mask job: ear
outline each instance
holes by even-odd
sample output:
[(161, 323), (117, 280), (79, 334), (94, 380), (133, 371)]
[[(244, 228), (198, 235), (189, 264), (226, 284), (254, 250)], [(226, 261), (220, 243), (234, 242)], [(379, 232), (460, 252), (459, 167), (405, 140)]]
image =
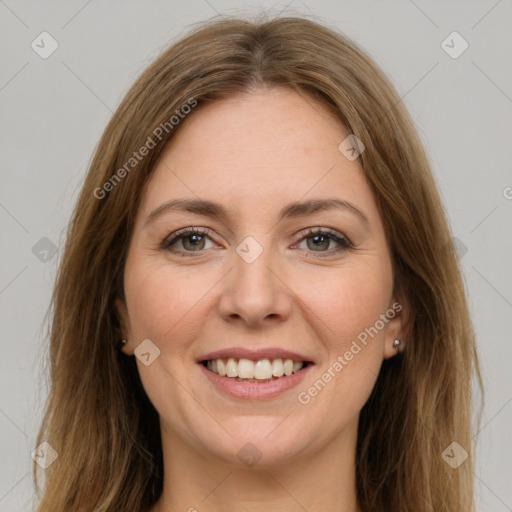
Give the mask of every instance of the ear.
[(133, 355), (134, 352), (133, 341), (131, 333), (129, 318), (127, 307), (125, 301), (119, 298), (115, 299), (115, 305), (117, 312), (120, 324), (120, 339), (126, 340), (126, 344), (120, 350), (126, 355)]
[[(386, 314), (389, 319), (386, 331), (384, 353), (384, 359), (389, 359), (394, 356), (403, 349), (406, 344), (409, 337), (410, 329), (410, 307), (405, 297), (405, 296), (398, 295), (393, 297), (390, 303)], [(400, 340), (400, 344), (398, 348), (394, 346), (394, 342), (396, 339)]]

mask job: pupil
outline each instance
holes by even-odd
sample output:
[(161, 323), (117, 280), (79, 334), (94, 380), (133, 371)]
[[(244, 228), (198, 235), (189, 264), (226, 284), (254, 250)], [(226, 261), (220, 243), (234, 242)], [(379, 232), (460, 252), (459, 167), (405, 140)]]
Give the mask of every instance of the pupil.
[(184, 243), (190, 247), (195, 248), (200, 248), (200, 245), (202, 241), (202, 235), (196, 235), (190, 235), (186, 238), (184, 239)]
[(329, 239), (326, 237), (322, 235), (316, 235), (312, 237), (314, 247), (319, 248), (326, 248), (326, 246), (325, 242), (329, 243)]

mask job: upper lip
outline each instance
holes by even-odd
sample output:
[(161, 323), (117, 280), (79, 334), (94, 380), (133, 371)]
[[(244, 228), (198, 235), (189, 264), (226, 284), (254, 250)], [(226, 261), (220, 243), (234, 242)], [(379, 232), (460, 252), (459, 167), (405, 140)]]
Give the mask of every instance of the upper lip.
[(313, 362), (311, 358), (292, 351), (276, 348), (268, 347), (270, 348), (251, 349), (239, 347), (233, 347), (231, 348), (222, 349), (210, 352), (199, 357), (197, 361), (199, 363), (210, 360), (231, 358), (238, 359), (260, 360), (265, 359), (290, 359), (294, 361)]

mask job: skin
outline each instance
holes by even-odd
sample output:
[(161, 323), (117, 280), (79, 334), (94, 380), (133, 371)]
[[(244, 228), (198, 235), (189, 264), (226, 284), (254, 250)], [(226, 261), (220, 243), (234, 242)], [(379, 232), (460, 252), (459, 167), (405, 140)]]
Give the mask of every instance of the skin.
[[(394, 293), (390, 253), (376, 203), (358, 160), (349, 161), (337, 148), (348, 134), (328, 111), (314, 100), (283, 88), (270, 88), (237, 96), (202, 107), (188, 118), (164, 152), (143, 194), (132, 236), (124, 276), (126, 302), (116, 301), (126, 342), (123, 352), (130, 357), (142, 340), (150, 339), (161, 353), (148, 367), (136, 360), (145, 390), (160, 415), (165, 470), (163, 495), (151, 512), (199, 510), (218, 511), (360, 511), (356, 500), (355, 453), (359, 412), (370, 395), (383, 360), (397, 354), (392, 340), (405, 338), (408, 308)], [(195, 360), (206, 352), (235, 346), (284, 348), (304, 354), (315, 363), (304, 382), (277, 397), (258, 401), (232, 398), (219, 392), (205, 377)], [(361, 332), (372, 325), (399, 300), (402, 308), (307, 405), (299, 403), (297, 393), (307, 390), (346, 351)], [(291, 201), (328, 198), (344, 199), (357, 207), (369, 220), (368, 226), (352, 212), (331, 209), (277, 222), (278, 211)], [(145, 225), (146, 217), (165, 201), (177, 198), (205, 199), (221, 203), (229, 211), (227, 220), (186, 212), (169, 211)], [(162, 247), (162, 241), (172, 233), (187, 227), (209, 228), (208, 236), (178, 240), (171, 249)], [(262, 246), (263, 253), (250, 265), (236, 253), (237, 246), (250, 235)], [(331, 228), (350, 240), (353, 247), (347, 249), (330, 238), (315, 239), (315, 235), (301, 236), (301, 231), (308, 228)], [(236, 455), (249, 442), (256, 446), (262, 457), (252, 468), (246, 467)]]

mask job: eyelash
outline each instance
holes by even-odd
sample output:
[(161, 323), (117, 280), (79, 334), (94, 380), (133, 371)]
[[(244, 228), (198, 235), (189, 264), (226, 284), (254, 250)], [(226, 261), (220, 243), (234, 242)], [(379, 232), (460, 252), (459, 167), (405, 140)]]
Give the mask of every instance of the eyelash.
[[(313, 252), (318, 252), (320, 255), (315, 257), (326, 257), (354, 248), (347, 238), (339, 233), (329, 228), (308, 228), (300, 233), (301, 239), (293, 246), (297, 245), (309, 237), (318, 236), (325, 236), (339, 244), (339, 247), (333, 250), (323, 251), (310, 251)], [(174, 250), (170, 247), (180, 240), (192, 235), (197, 235), (210, 237), (210, 230), (203, 228), (189, 227), (178, 231), (167, 236), (163, 241), (161, 245), (161, 249), (167, 250), (173, 253), (181, 255), (183, 257), (199, 257), (204, 250), (195, 251)], [(325, 253), (325, 256), (320, 254)]]

